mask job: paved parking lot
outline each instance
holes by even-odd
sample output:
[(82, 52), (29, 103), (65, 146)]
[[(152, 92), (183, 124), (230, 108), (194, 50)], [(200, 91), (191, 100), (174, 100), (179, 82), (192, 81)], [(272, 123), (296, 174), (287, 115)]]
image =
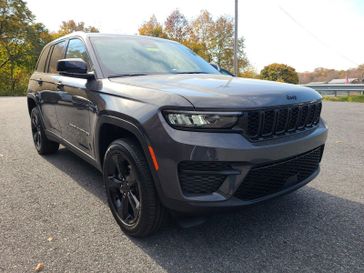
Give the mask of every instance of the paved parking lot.
[(206, 224), (190, 229), (182, 229), (170, 222), (157, 235), (141, 240), (132, 239), (123, 235), (108, 209), (100, 174), (92, 167), (63, 148), (53, 156), (42, 157), (37, 154), (33, 146), (25, 98), (0, 98), (0, 272), (32, 272), (39, 261), (45, 264), (44, 272), (336, 272), (364, 272), (364, 104), (325, 102), (323, 116), (330, 126), (330, 133), (322, 165), (322, 172), (318, 178), (297, 192), (269, 202), (237, 212), (214, 216)]

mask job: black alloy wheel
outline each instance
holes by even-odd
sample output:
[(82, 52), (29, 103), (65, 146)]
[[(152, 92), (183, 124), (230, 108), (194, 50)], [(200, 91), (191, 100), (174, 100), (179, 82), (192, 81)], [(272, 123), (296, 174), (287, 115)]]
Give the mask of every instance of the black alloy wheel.
[(39, 118), (40, 117), (36, 114), (35, 114), (31, 116), (31, 125), (33, 140), (37, 150), (40, 150), (41, 148), (42, 135), (41, 130), (41, 126)]
[(137, 221), (140, 214), (140, 195), (139, 184), (136, 179), (135, 167), (120, 153), (114, 153), (112, 156), (112, 161), (109, 165), (108, 172), (108, 188), (109, 194), (111, 198), (111, 202), (114, 210), (117, 211), (121, 222), (125, 225), (131, 226)]
[(103, 177), (105, 185), (107, 198), (111, 212), (124, 233), (134, 237), (143, 237), (148, 235), (157, 231), (165, 218), (166, 212), (165, 208), (160, 203), (149, 168), (144, 154), (139, 144), (135, 140), (129, 139), (119, 139), (112, 142), (105, 153), (103, 164)]

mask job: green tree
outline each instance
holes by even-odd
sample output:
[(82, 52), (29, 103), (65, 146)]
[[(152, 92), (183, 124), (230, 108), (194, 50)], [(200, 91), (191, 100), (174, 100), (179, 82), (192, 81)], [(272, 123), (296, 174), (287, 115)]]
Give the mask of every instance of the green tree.
[(149, 20), (145, 22), (139, 27), (138, 31), (140, 35), (152, 36), (154, 37), (167, 38), (167, 35), (164, 33), (162, 25), (158, 22), (156, 17), (154, 16), (156, 15), (152, 15)]
[(297, 84), (299, 81), (298, 74), (294, 68), (284, 64), (273, 63), (263, 68), (260, 73), (260, 78), (262, 79), (281, 82)]

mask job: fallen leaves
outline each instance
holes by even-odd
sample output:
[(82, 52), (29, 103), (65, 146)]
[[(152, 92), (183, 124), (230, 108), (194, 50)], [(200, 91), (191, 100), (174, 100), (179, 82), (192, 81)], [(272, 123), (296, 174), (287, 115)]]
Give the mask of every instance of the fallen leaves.
[(42, 263), (38, 263), (34, 270), (36, 271), (34, 272), (42, 272), (40, 271), (44, 270), (44, 264)]

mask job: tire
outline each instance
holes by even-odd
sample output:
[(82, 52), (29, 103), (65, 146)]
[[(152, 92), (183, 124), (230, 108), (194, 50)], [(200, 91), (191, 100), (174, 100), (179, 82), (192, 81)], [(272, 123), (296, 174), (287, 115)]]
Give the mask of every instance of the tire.
[(54, 142), (49, 140), (46, 136), (45, 134), (43, 125), (39, 111), (36, 106), (34, 107), (31, 112), (31, 125), (33, 141), (36, 149), (39, 154), (43, 155), (52, 154), (58, 151), (59, 147), (59, 143)]
[(125, 234), (135, 237), (143, 237), (151, 234), (157, 231), (160, 227), (166, 214), (165, 209), (161, 204), (158, 197), (150, 171), (144, 155), (138, 144), (129, 139), (119, 139), (111, 143), (106, 152), (103, 165), (103, 178), (105, 185), (108, 202), (112, 213), (115, 219)]

